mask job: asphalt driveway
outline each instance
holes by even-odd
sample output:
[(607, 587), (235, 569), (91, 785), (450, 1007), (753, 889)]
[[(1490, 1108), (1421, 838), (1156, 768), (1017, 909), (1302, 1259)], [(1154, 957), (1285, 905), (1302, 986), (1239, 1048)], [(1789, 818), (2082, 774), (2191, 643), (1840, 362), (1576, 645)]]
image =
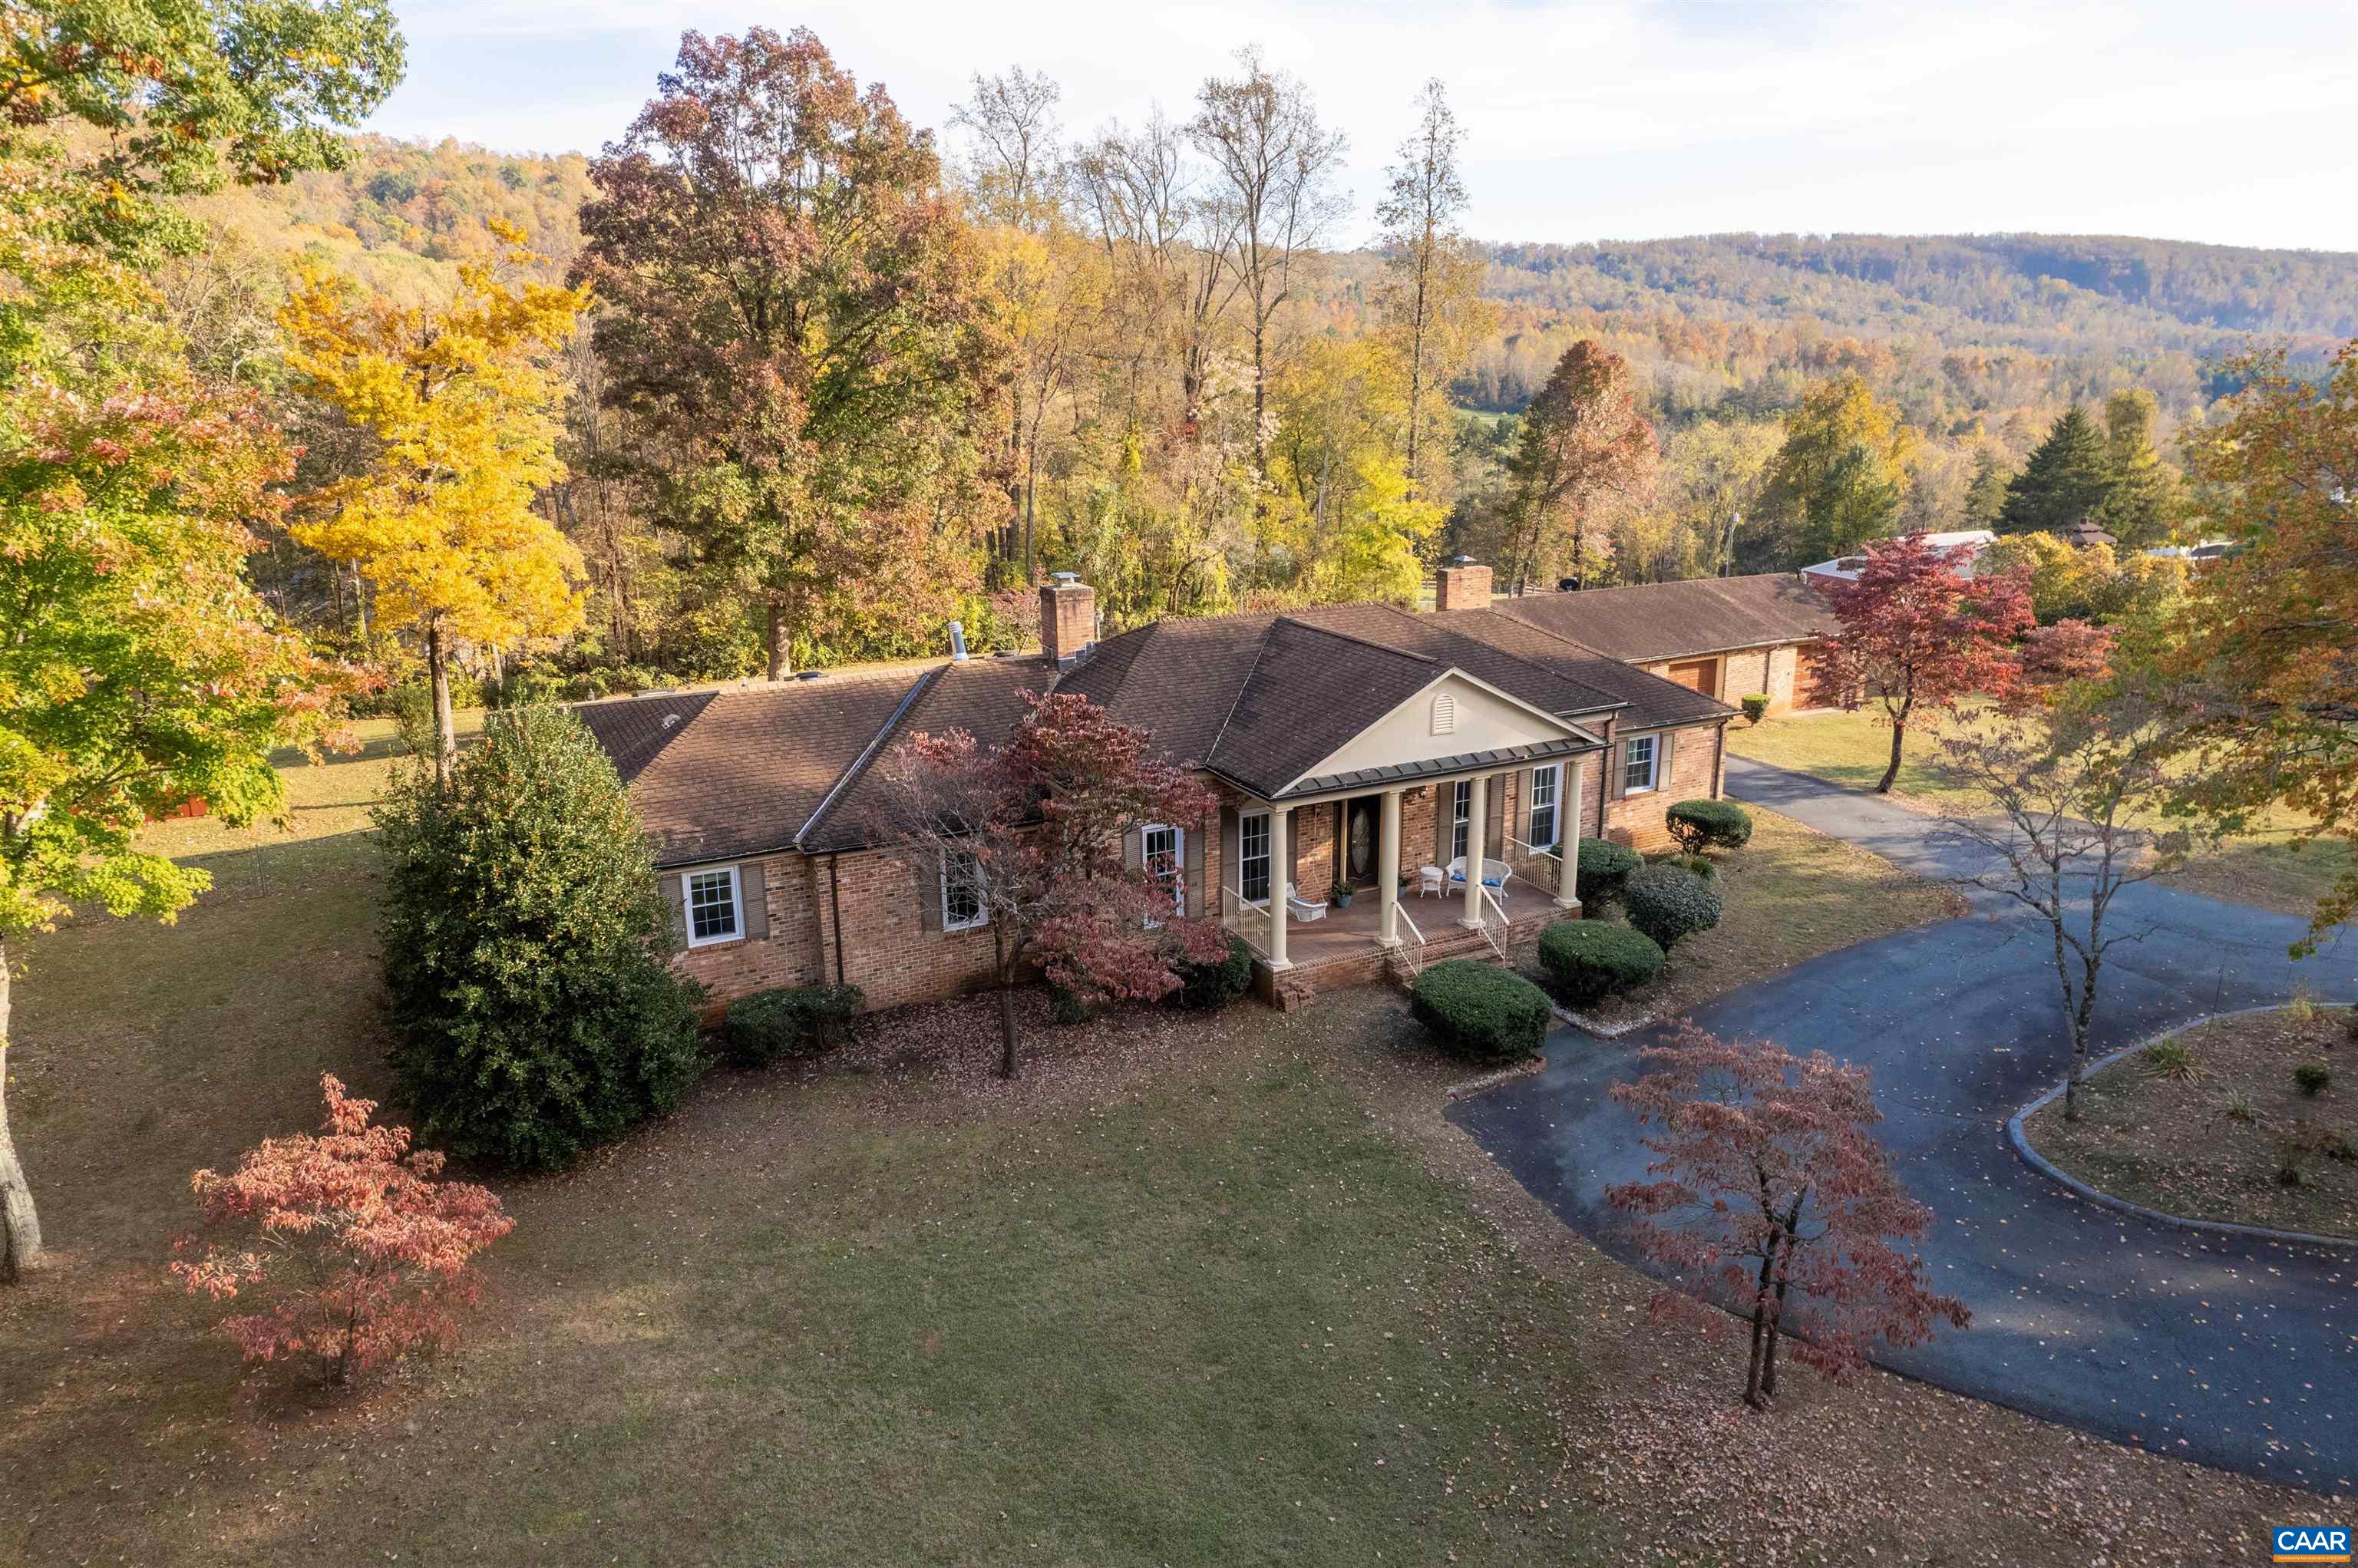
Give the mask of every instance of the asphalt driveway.
[[(2115, 1439), (2263, 1477), (2347, 1493), (2358, 1484), (2358, 1252), (2228, 1241), (2146, 1223), (2078, 1200), (2018, 1161), (2004, 1134), (2006, 1118), (2065, 1075), (2070, 1047), (2044, 926), (1985, 902), (1973, 915), (1832, 953), (1697, 1010), (1692, 1019), (1717, 1034), (1758, 1034), (1873, 1067), (1890, 1148), (1905, 1180), (1938, 1217), (1923, 1250), (1932, 1281), (1973, 1308), (1974, 1325), (1880, 1359), (1894, 1370)], [(2300, 984), (2320, 998), (2358, 1001), (2358, 941), (2295, 963), (2285, 951), (2303, 928), (2298, 920), (2147, 884), (2123, 893), (2114, 916), (2147, 935), (2112, 951), (2090, 1048), (2098, 1054), (2208, 1014), (2285, 1000)], [(1643, 1173), (1630, 1119), (1605, 1098), (1659, 1026), (1608, 1042), (1566, 1028), (1550, 1038), (1545, 1071), (1456, 1105), (1449, 1114), (1569, 1225), (1630, 1259), (1604, 1188)], [(1927, 819), (1840, 786), (1729, 758), (1728, 790), (1936, 877), (1961, 871), (1954, 851), (1930, 842)]]

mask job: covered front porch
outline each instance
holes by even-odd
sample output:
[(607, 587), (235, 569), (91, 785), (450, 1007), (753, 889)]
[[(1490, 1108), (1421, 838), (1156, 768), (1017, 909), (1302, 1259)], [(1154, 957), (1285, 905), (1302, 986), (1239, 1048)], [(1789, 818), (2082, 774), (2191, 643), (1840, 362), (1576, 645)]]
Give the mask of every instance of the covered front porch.
[(1576, 870), (1560, 852), (1559, 842), (1576, 839), (1581, 794), (1576, 753), (1515, 759), (1521, 765), (1446, 774), (1422, 784), (1333, 795), (1300, 805), (1247, 797), (1223, 812), (1221, 919), (1251, 947), (1271, 979), (1315, 969), (1320, 985), (1347, 983), (1383, 973), (1388, 957), (1405, 975), (1444, 957), (1503, 955), (1518, 928), (1578, 913)]

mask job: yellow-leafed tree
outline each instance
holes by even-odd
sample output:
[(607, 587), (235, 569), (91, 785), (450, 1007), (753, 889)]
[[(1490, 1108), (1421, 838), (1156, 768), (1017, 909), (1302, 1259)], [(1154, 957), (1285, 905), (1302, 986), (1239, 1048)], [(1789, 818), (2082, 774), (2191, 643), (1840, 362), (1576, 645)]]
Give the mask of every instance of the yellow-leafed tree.
[(562, 395), (556, 360), (588, 301), (588, 290), (511, 279), (537, 262), (511, 226), (494, 223), (503, 254), (461, 265), (460, 293), (441, 308), (401, 308), (366, 297), (348, 279), (317, 269), (305, 272), (280, 317), (289, 341), (289, 362), (308, 395), (330, 406), (373, 444), (362, 470), (308, 496), (316, 517), (291, 529), (296, 539), (337, 561), (352, 563), (373, 588), (382, 627), (415, 627), (423, 642), (433, 694), (436, 777), (446, 780), (455, 749), (447, 665), (456, 641), (506, 644), (524, 637), (562, 635), (581, 622), (577, 549), (531, 507), (536, 491), (565, 477), (556, 452)]

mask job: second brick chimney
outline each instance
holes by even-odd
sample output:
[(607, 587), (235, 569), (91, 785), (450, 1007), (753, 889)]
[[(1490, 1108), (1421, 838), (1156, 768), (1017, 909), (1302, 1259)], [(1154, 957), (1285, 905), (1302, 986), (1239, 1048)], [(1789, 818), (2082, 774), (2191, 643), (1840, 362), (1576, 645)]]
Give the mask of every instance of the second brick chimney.
[(1460, 557), (1457, 563), (1441, 568), (1436, 574), (1436, 610), (1442, 611), (1467, 609), (1489, 609), (1492, 602), (1493, 572), (1488, 566), (1474, 564)]
[(1044, 656), (1057, 665), (1068, 665), (1096, 641), (1096, 596), (1093, 589), (1079, 581), (1075, 573), (1054, 573), (1051, 581), (1039, 589), (1041, 632)]

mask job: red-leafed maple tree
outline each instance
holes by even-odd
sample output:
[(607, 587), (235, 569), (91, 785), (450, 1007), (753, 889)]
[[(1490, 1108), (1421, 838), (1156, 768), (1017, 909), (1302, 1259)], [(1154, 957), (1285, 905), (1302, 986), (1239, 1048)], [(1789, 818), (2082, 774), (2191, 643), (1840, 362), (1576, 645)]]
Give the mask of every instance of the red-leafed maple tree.
[(1876, 787), (1878, 794), (1889, 792), (1899, 771), (1908, 727), (1920, 714), (1952, 710), (1962, 698), (1978, 693), (2005, 697), (2019, 677), (2012, 643), (2035, 622), (2029, 595), (2014, 577), (1968, 578), (1957, 552), (1931, 545), (1919, 535), (1870, 542), (1856, 579), (1830, 581), (1820, 586), (1844, 629), (1831, 643), (1830, 663), (1847, 706), (1875, 701), (1892, 732), (1888, 766)]
[(1778, 1349), (1790, 1331), (1796, 1358), (1837, 1379), (1863, 1365), (1873, 1343), (1907, 1346), (1924, 1341), (1941, 1321), (1963, 1327), (1971, 1315), (1959, 1302), (1928, 1289), (1920, 1258), (1901, 1245), (1927, 1235), (1932, 1213), (1906, 1194), (1873, 1130), (1880, 1121), (1867, 1071), (1815, 1053), (1806, 1059), (1766, 1040), (1726, 1042), (1690, 1026), (1670, 1043), (1641, 1050), (1642, 1077), (1613, 1086), (1611, 1098), (1638, 1114), (1651, 1179), (1609, 1187), (1608, 1202), (1642, 1218), (1636, 1235), (1642, 1256), (1671, 1271), (1675, 1283), (1654, 1297), (1655, 1317), (1715, 1330), (1729, 1321), (1714, 1307), (1729, 1306), (1748, 1320), (1751, 1338), (1744, 1400), (1758, 1409), (1776, 1394)]
[(221, 1326), (252, 1361), (310, 1354), (334, 1383), (416, 1348), (449, 1344), (457, 1335), (457, 1313), (479, 1299), (474, 1256), (514, 1227), (497, 1197), (480, 1185), (435, 1179), (444, 1164), (439, 1152), (411, 1150), (409, 1129), (372, 1125), (376, 1102), (350, 1098), (332, 1075), (321, 1077), (326, 1111), (321, 1132), (266, 1140), (244, 1156), (232, 1175), (199, 1169), (191, 1182), (209, 1224), (251, 1228), (239, 1244), (178, 1242), (175, 1250), (200, 1254), (169, 1265), (189, 1292), (222, 1301), (260, 1294), (262, 1309), (226, 1318)]
[(1191, 828), (1210, 816), (1216, 799), (1190, 770), (1154, 758), (1150, 732), (1120, 722), (1077, 694), (1026, 695), (1030, 708), (1004, 741), (992, 747), (962, 730), (911, 735), (886, 758), (866, 826), (877, 840), (896, 846), (925, 890), (940, 881), (992, 935), (1002, 1033), (1001, 1076), (1016, 1073), (1020, 1039), (1012, 989), (1032, 962), (1067, 989), (1117, 1000), (1152, 1000), (1176, 989), (1179, 962), (1211, 963), (1225, 953), (1226, 937), (1216, 921), (1189, 918), (1176, 869), (1152, 865), (1133, 850), (1145, 825), (1166, 824)]

